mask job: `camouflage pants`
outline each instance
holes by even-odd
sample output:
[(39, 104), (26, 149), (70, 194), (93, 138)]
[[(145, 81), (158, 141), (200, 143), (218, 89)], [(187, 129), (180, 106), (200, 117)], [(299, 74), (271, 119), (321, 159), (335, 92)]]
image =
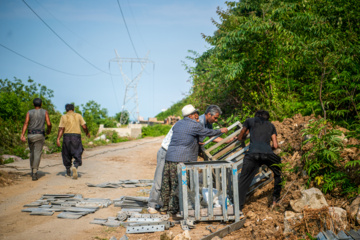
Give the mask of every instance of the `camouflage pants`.
[(179, 211), (178, 185), (177, 167), (178, 163), (176, 162), (172, 162), (166, 161), (165, 163), (163, 177), (161, 191), (161, 197), (163, 201), (164, 205), (163, 206), (163, 210), (166, 211), (166, 210), (170, 212), (175, 213)]

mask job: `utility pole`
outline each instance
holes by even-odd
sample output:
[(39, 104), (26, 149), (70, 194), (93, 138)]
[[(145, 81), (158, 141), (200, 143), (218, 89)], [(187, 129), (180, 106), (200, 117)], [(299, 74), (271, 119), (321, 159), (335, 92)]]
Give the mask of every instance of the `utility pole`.
[[(139, 106), (137, 89), (138, 83), (140, 79), (145, 68), (146, 63), (154, 63), (146, 57), (150, 54), (148, 52), (144, 58), (121, 58), (115, 49), (116, 58), (111, 59), (110, 62), (117, 62), (125, 85), (125, 90), (123, 103), (121, 113), (120, 120), (120, 124), (125, 124), (126, 120), (125, 117), (125, 110), (127, 110), (129, 114), (139, 122)], [(123, 63), (131, 63), (131, 65), (134, 63), (140, 63), (141, 69), (139, 73), (132, 79), (127, 76), (124, 72), (122, 67)], [(136, 105), (131, 109), (129, 109), (129, 103), (132, 99)]]

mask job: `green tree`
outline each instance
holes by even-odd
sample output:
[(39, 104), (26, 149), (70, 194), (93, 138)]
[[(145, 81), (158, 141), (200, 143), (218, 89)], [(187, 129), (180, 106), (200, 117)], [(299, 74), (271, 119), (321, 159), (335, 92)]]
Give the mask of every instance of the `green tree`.
[[(174, 104), (168, 109), (167, 110), (156, 115), (157, 119), (160, 120), (165, 120), (167, 117), (172, 116), (182, 116), (182, 109), (185, 105), (192, 104), (189, 98), (188, 97), (179, 101)], [(198, 106), (196, 105), (193, 106), (196, 108), (198, 108)]]
[(27, 112), (33, 108), (33, 99), (39, 97), (43, 100), (43, 108), (47, 110), (51, 114), (55, 114), (55, 109), (51, 99), (53, 96), (53, 91), (42, 85), (36, 83), (31, 79), (27, 80), (27, 84), (16, 78), (15, 77), (13, 81), (0, 79), (0, 154), (14, 154), (23, 158), (27, 158), (27, 150), (26, 152), (27, 145), (21, 142), (20, 137), (22, 126)]
[[(129, 124), (130, 118), (129, 112), (125, 110), (123, 113), (123, 123), (121, 124)], [(120, 113), (116, 113), (114, 118), (115, 118), (116, 121), (120, 122), (122, 112), (118, 112)]]
[(30, 77), (28, 80), (28, 84), (24, 84), (20, 79), (14, 78), (13, 82), (7, 79), (4, 80), (0, 79), (0, 99), (1, 103), (0, 110), (0, 117), (6, 120), (9, 119), (15, 120), (19, 120), (23, 121), (28, 110), (33, 109), (33, 98), (41, 98), (43, 102), (43, 108), (47, 110), (50, 114), (55, 112), (55, 108), (51, 100), (53, 96), (53, 90), (48, 89), (46, 86), (39, 84), (35, 83)]
[(98, 131), (99, 127), (100, 124), (104, 124), (104, 123), (108, 117), (107, 113), (107, 109), (103, 108), (101, 108), (101, 105), (92, 100), (86, 103), (81, 105), (82, 107), (82, 114), (86, 122), (90, 132), (92, 135), (96, 135)]
[(238, 2), (228, 2), (228, 9), (224, 11), (218, 9), (220, 23), (213, 22), (218, 28), (213, 36), (203, 36), (212, 47), (202, 55), (192, 52), (195, 66), (187, 68), (192, 76), (193, 86), (191, 93), (191, 101), (202, 108), (211, 103), (217, 104), (228, 114), (236, 113), (243, 119), (257, 109), (264, 108), (269, 110), (275, 118), (281, 119), (299, 112), (305, 115), (313, 113), (322, 115), (338, 122), (354, 121), (359, 119), (360, 104), (359, 57), (360, 45), (358, 39), (360, 29), (358, 20), (360, 16), (360, 3), (354, 0), (350, 1), (338, 0), (329, 2), (314, 0), (305, 2), (300, 0), (292, 1), (245, 0)]

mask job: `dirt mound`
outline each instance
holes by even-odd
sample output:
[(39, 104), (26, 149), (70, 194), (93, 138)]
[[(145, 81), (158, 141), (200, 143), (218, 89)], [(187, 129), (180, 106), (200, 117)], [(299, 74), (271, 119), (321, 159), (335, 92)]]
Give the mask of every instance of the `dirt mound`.
[(16, 172), (9, 172), (1, 171), (0, 169), (0, 187), (8, 186), (13, 184), (18, 180), (21, 178), (21, 174), (20, 174)]
[(311, 119), (317, 119), (313, 116), (307, 116), (303, 117), (300, 113), (291, 118), (286, 119), (282, 122), (276, 121), (272, 122), (276, 128), (278, 134), (277, 138), (281, 149), (284, 151), (300, 151), (301, 149), (302, 142), (303, 138), (302, 133), (301, 131), (307, 127)]
[[(302, 156), (309, 146), (302, 146), (302, 142), (308, 137), (303, 135), (302, 129), (307, 128), (311, 119), (318, 119), (313, 116), (304, 116), (297, 114), (292, 118), (286, 119), (282, 122), (274, 121), (273, 123), (277, 130), (280, 149), (278, 153), (282, 158), (282, 163), (285, 164), (288, 171), (283, 172), (285, 181), (279, 203), (276, 207), (271, 208), (272, 200), (273, 183), (271, 183), (261, 189), (258, 189), (248, 200), (243, 210), (247, 218), (246, 222), (243, 228), (229, 235), (224, 239), (293, 239), (306, 238), (305, 232), (314, 233), (321, 231), (318, 226), (320, 222), (315, 219), (305, 219), (294, 227), (299, 230), (297, 235), (284, 236), (284, 215), (285, 211), (292, 211), (289, 201), (301, 198), (301, 190), (305, 189), (308, 177), (303, 170)], [(352, 199), (346, 199), (345, 197), (333, 196), (327, 194), (325, 197), (329, 205), (339, 207), (346, 209), (350, 204)], [(360, 150), (352, 146), (352, 148), (344, 148), (341, 157), (346, 161), (360, 159)], [(355, 139), (346, 139), (344, 134), (343, 142), (346, 146), (359, 144), (359, 141)], [(354, 222), (349, 219), (348, 228), (358, 229)], [(349, 130), (339, 127), (335, 128), (345, 133)], [(331, 128), (330, 123), (327, 127)]]

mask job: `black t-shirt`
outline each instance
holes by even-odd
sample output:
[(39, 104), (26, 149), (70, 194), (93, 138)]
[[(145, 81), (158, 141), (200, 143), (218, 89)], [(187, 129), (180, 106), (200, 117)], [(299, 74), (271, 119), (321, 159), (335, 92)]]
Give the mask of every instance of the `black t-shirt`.
[(257, 117), (253, 118), (250, 118), (245, 121), (243, 125), (245, 128), (249, 129), (250, 133), (250, 142), (249, 153), (273, 153), (272, 149), (270, 145), (271, 137), (273, 134), (277, 135), (276, 129), (274, 125), (270, 122)]

